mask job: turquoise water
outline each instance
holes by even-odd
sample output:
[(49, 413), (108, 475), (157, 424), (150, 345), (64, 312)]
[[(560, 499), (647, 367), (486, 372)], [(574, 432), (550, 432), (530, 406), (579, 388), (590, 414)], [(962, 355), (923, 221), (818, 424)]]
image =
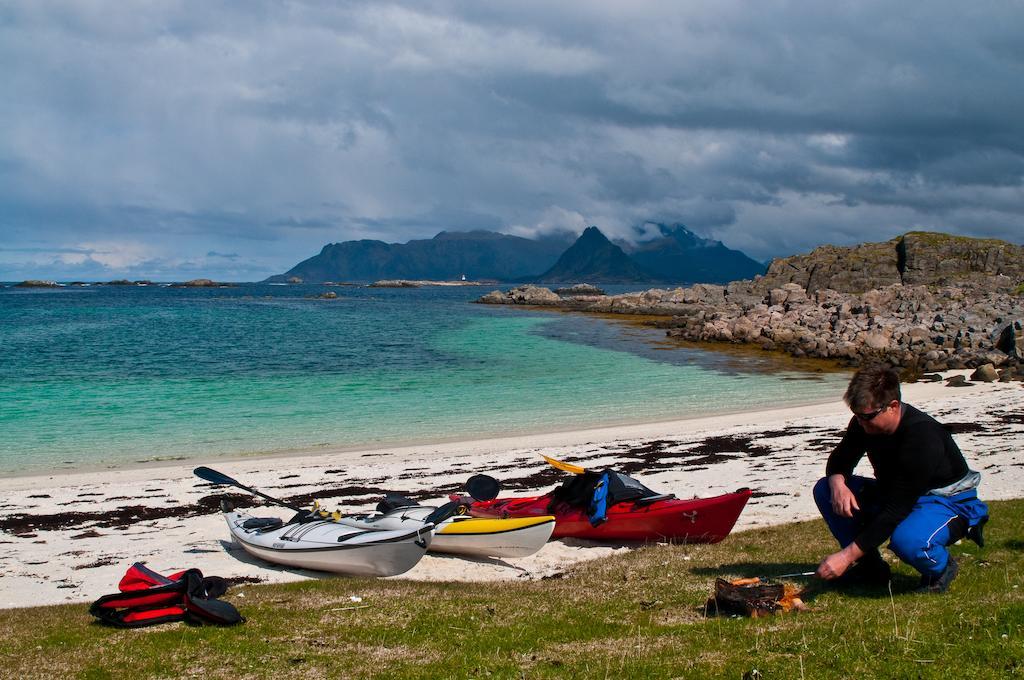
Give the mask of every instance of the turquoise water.
[(344, 446), (350, 447), (482, 437), (626, 422), (649, 421), (834, 398), (843, 391), (844, 376), (765, 369), (759, 362), (691, 349), (665, 349), (663, 333), (590, 317), (468, 304), (488, 289), (468, 288), (377, 289), (337, 287), (338, 301), (309, 299), (323, 287), (250, 285), (235, 288), (190, 290), (155, 287), (95, 287), (48, 290), (0, 289), (0, 473), (37, 472), (180, 458), (209, 458)]

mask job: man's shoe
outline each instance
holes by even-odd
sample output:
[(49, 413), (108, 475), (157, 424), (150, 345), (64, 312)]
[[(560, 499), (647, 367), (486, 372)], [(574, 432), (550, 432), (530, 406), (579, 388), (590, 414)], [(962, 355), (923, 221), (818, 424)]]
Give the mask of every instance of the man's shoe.
[(983, 528), (989, 518), (986, 516), (975, 526), (968, 528), (966, 533), (966, 537), (977, 544), (979, 548), (984, 548), (984, 543)]
[(864, 556), (839, 577), (833, 580), (835, 584), (841, 586), (853, 585), (866, 586), (879, 586), (888, 584), (891, 578), (891, 568), (879, 554), (875, 552)]
[(958, 564), (953, 558), (950, 558), (944, 571), (937, 576), (927, 575), (922, 575), (920, 585), (916, 592), (925, 593), (945, 593), (954, 579), (956, 578), (959, 569)]

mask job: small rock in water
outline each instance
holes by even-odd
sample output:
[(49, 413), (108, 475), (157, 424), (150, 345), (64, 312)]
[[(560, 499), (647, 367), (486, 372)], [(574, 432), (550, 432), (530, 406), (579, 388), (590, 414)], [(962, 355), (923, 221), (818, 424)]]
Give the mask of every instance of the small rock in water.
[(554, 293), (561, 296), (602, 296), (606, 295), (605, 291), (593, 285), (584, 283), (574, 285), (567, 287), (555, 289)]

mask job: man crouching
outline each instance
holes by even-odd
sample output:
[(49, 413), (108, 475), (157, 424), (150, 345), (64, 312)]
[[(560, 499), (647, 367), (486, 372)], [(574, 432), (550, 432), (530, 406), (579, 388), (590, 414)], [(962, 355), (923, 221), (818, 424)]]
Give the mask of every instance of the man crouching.
[[(976, 497), (981, 474), (970, 470), (950, 433), (932, 417), (901, 401), (899, 378), (894, 370), (881, 366), (869, 366), (854, 373), (843, 399), (854, 414), (839, 445), (829, 456), (825, 476), (814, 487), (814, 499), (826, 523), (843, 549), (824, 558), (815, 574), (822, 579), (871, 584), (885, 584), (890, 578), (890, 569), (877, 550), (888, 537), (891, 551), (922, 574), (920, 592), (945, 592), (959, 571), (956, 561), (950, 557), (946, 547), (965, 536), (983, 545), (982, 527), (988, 518), (988, 507)], [(874, 472), (874, 479), (853, 475), (853, 470), (866, 452)]]

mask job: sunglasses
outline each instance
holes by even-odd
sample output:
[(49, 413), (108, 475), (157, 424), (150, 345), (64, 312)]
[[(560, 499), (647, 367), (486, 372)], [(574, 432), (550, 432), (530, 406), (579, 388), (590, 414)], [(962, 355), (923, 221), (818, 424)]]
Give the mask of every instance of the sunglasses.
[(868, 413), (854, 413), (855, 417), (862, 422), (869, 422), (875, 418), (888, 408), (888, 406), (884, 406), (876, 410)]

